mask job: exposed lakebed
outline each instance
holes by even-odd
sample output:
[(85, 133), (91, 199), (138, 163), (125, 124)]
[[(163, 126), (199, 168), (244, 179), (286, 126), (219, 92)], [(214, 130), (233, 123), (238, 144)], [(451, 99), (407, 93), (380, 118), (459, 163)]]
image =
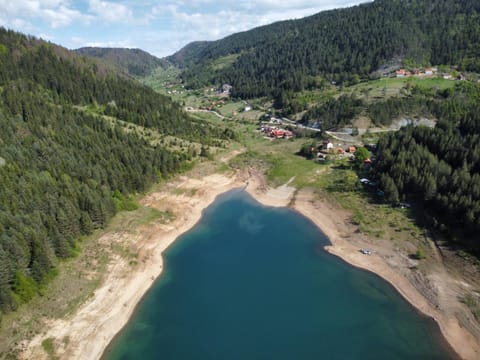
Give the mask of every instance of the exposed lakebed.
[(200, 222), (190, 231), (181, 236), (165, 253), (164, 271), (139, 305), (132, 319), (112, 343), (104, 356), (107, 360), (122, 359), (385, 359), (451, 359), (455, 357), (443, 338), (435, 322), (421, 315), (397, 293), (394, 288), (374, 274), (354, 268), (322, 250), (329, 240), (308, 219), (286, 208), (263, 207), (243, 191), (237, 190), (222, 195), (206, 210)]

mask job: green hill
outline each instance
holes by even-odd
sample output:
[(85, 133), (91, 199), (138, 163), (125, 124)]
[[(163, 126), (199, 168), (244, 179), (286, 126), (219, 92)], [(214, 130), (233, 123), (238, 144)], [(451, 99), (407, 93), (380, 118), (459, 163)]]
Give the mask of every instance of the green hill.
[(198, 42), (193, 42), (181, 49), (171, 56), (167, 58), (169, 60), (180, 68), (184, 68), (197, 62), (202, 56), (202, 52), (207, 48), (208, 48), (211, 42), (205, 41), (196, 41)]
[[(30, 300), (42, 287), (53, 272), (59, 260), (73, 254), (78, 238), (104, 226), (117, 211), (131, 207), (130, 195), (145, 190), (153, 183), (184, 169), (195, 155), (196, 150), (186, 146), (169, 147), (161, 141), (150, 142), (148, 132), (174, 139), (178, 143), (212, 145), (219, 145), (232, 134), (219, 127), (213, 127), (203, 121), (190, 119), (177, 104), (135, 81), (129, 79), (99, 62), (85, 58), (56, 45), (0, 28), (0, 159), (0, 311), (9, 311)], [(133, 130), (141, 128), (143, 133)]]
[(138, 49), (112, 48), (85, 47), (74, 50), (77, 53), (81, 55), (88, 56), (104, 60), (108, 63), (113, 64), (126, 73), (132, 76), (142, 77), (147, 76), (152, 73), (152, 71), (159, 67), (166, 67), (169, 65), (167, 61), (156, 57), (142, 50)]
[[(181, 76), (188, 87), (197, 87), (207, 84), (229, 83), (233, 85), (233, 95), (244, 98), (277, 95), (283, 91), (297, 91), (320, 87), (326, 79), (341, 84), (350, 84), (371, 76), (373, 72), (388, 66), (400, 66), (402, 62), (417, 66), (425, 66), (437, 64), (455, 65), (461, 70), (480, 71), (480, 46), (478, 40), (480, 36), (480, 3), (475, 0), (379, 0), (349, 8), (322, 12), (299, 20), (283, 21), (226, 37), (217, 41), (190, 44), (167, 59), (178, 66), (186, 68)], [(224, 65), (218, 66), (222, 59), (228, 59)], [(232, 54), (236, 56), (232, 62)]]

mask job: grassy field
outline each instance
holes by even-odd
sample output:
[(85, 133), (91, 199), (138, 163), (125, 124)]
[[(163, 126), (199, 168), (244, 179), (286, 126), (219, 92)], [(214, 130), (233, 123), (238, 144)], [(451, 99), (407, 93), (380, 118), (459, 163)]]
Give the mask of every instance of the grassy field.
[(395, 208), (376, 195), (374, 191), (369, 190), (360, 183), (360, 176), (348, 159), (342, 158), (325, 163), (321, 163), (295, 155), (304, 143), (310, 143), (312, 139), (278, 140), (269, 141), (257, 136), (248, 138), (246, 145), (249, 151), (232, 161), (234, 167), (245, 166), (255, 166), (262, 169), (266, 173), (269, 184), (274, 187), (284, 184), (293, 179), (291, 184), (298, 189), (311, 189), (320, 197), (326, 197), (351, 213), (351, 223), (358, 227), (357, 231), (374, 239), (387, 240), (404, 249), (413, 255), (418, 251), (428, 257), (432, 257), (432, 249), (425, 230), (416, 223), (414, 215), (410, 209)]
[(229, 54), (231, 55), (224, 56), (217, 59), (216, 59), (212, 65), (212, 69), (215, 70), (220, 70), (227, 67), (231, 65), (237, 60), (240, 55), (241, 54)]
[(146, 77), (137, 79), (142, 83), (162, 93), (167, 93), (168, 88), (165, 84), (173, 84), (172, 88), (179, 90), (181, 89), (179, 76), (180, 70), (174, 66), (170, 66), (166, 68), (160, 67), (154, 70), (152, 74)]
[(228, 117), (231, 117), (243, 111), (245, 107), (245, 103), (241, 101), (227, 101), (226, 104), (218, 108), (217, 111), (221, 114)]
[(384, 78), (358, 83), (358, 84), (346, 87), (328, 86), (321, 90), (314, 90), (304, 91), (296, 95), (297, 101), (311, 106), (317, 103), (322, 102), (329, 98), (337, 98), (343, 95), (353, 95), (357, 98), (361, 98), (368, 102), (371, 102), (386, 98), (397, 96), (401, 96), (403, 91), (409, 86), (417, 85), (421, 87), (439, 89), (441, 90), (455, 86), (456, 81), (443, 79), (442, 77), (423, 78), (417, 77), (409, 78)]
[(358, 97), (370, 102), (380, 99), (401, 95), (402, 89), (406, 88), (408, 84), (417, 85), (421, 87), (430, 88), (444, 89), (452, 87), (455, 85), (455, 81), (443, 79), (438, 77), (432, 78), (427, 78), (411, 77), (409, 78), (383, 78), (358, 84), (344, 89), (341, 93), (350, 94), (354, 94)]

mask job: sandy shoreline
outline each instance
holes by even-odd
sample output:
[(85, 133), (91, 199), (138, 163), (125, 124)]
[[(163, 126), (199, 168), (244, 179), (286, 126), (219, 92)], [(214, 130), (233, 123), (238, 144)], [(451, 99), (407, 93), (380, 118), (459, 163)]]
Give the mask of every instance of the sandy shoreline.
[(437, 309), (420, 293), (404, 275), (398, 272), (387, 264), (381, 257), (375, 254), (369, 256), (362, 254), (359, 250), (361, 247), (353, 245), (350, 241), (344, 239), (337, 224), (342, 224), (336, 219), (327, 215), (329, 213), (327, 204), (319, 202), (314, 204), (307, 200), (303, 200), (295, 202), (294, 209), (303, 215), (313, 221), (331, 241), (332, 245), (325, 247), (326, 251), (342, 259), (353, 266), (373, 272), (394, 286), (397, 291), (411, 304), (421, 312), (435, 320), (439, 326), (442, 333), (447, 341), (456, 353), (463, 359), (476, 359), (480, 358), (480, 341), (469, 332), (461, 326), (456, 318), (452, 316), (448, 316)]
[[(131, 241), (135, 244), (141, 261), (139, 265), (132, 268), (127, 259), (117, 258), (111, 262), (105, 281), (96, 291), (94, 296), (81, 306), (76, 313), (65, 319), (46, 320), (46, 331), (28, 342), (22, 355), (22, 359), (48, 359), (48, 355), (42, 348), (41, 344), (44, 339), (50, 338), (54, 340), (56, 355), (61, 359), (99, 359), (110, 342), (129, 320), (138, 303), (162, 271), (162, 252), (182, 234), (192, 228), (201, 218), (203, 209), (213, 203), (217, 196), (234, 188), (245, 187), (247, 192), (261, 203), (268, 206), (289, 206), (308, 218), (322, 230), (332, 243), (326, 250), (353, 265), (376, 273), (390, 283), (412, 304), (422, 312), (437, 321), (446, 339), (460, 356), (465, 359), (480, 359), (480, 341), (459, 325), (456, 318), (440, 312), (422, 296), (406, 277), (396, 271), (378, 255), (367, 256), (360, 254), (358, 245), (345, 238), (352, 234), (345, 233), (346, 215), (339, 209), (332, 209), (326, 201), (312, 201), (313, 195), (307, 191), (295, 192), (294, 188), (284, 185), (276, 189), (267, 189), (262, 176), (252, 169), (248, 174), (210, 175), (200, 179), (181, 177), (173, 183), (169, 184), (169, 188), (149, 195), (142, 200), (142, 204), (162, 210), (173, 209), (177, 219), (167, 224), (153, 224), (147, 226), (132, 237)], [(99, 241), (111, 241), (116, 234), (107, 233)]]

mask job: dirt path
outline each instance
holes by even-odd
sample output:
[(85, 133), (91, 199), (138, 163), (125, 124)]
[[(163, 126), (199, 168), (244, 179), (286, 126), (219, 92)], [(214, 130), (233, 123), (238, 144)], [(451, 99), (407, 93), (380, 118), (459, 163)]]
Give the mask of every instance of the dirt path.
[(211, 110), (201, 109), (196, 109), (191, 107), (187, 107), (184, 109), (188, 112), (204, 112), (211, 113), (215, 115), (221, 119), (224, 120), (226, 117), (215, 111)]

